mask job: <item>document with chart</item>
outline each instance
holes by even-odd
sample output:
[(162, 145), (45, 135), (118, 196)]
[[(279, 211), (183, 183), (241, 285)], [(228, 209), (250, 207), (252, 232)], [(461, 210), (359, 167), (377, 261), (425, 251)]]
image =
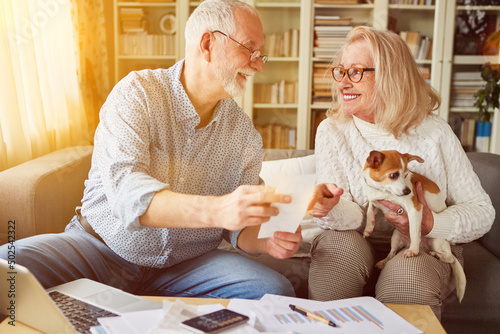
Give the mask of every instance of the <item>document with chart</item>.
[[(418, 329), (373, 297), (359, 297), (325, 302), (267, 294), (262, 298), (252, 304), (243, 300), (232, 300), (228, 307), (238, 312), (246, 312), (257, 318), (262, 330), (275, 332), (290, 331), (295, 333), (310, 334), (323, 334), (339, 333), (346, 334), (351, 333), (355, 334), (398, 333), (413, 334), (424, 333)], [(335, 323), (335, 328), (291, 310), (289, 304), (298, 306)]]

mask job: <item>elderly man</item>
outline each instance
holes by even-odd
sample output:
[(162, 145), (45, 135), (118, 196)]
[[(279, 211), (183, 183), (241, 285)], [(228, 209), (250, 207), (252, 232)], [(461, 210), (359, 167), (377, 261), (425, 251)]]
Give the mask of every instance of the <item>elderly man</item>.
[[(248, 77), (262, 70), (267, 59), (260, 51), (263, 45), (263, 28), (255, 8), (239, 1), (223, 0), (206, 0), (198, 6), (186, 23), (186, 57), (170, 68), (132, 72), (115, 86), (101, 110), (91, 167), (81, 206), (63, 234), (41, 235), (18, 241), (16, 261), (29, 268), (46, 287), (84, 277), (105, 283), (136, 294), (151, 295), (257, 299), (266, 293), (295, 295), (291, 283), (278, 273), (240, 254), (216, 249), (223, 238), (239, 251), (252, 254), (267, 253), (278, 258), (290, 257), (296, 252), (302, 239), (300, 229), (295, 233), (276, 232), (272, 238), (256, 239), (260, 225), (279, 213), (272, 203), (290, 203), (290, 198), (260, 184), (261, 153), (262, 141), (251, 121), (231, 98), (243, 93)], [(0, 254), (3, 258), (6, 251), (3, 245)]]

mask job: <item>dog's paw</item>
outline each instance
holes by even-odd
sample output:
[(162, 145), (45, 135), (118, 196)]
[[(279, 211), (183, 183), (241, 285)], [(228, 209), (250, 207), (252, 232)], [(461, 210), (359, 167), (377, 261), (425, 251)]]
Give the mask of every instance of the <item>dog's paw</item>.
[(371, 223), (367, 223), (367, 225), (366, 225), (363, 233), (363, 237), (365, 238), (369, 237), (373, 233), (374, 229), (375, 222), (373, 220)]
[(428, 254), (438, 259), (439, 261), (440, 257), (439, 253), (438, 253), (434, 251), (429, 251)]
[(418, 251), (416, 252), (410, 249), (408, 249), (403, 253), (403, 257), (406, 258), (408, 258), (413, 257), (418, 255)]
[(382, 260), (378, 262), (377, 262), (375, 266), (379, 269), (383, 269), (385, 266), (387, 262), (387, 259), (383, 259), (385, 260)]
[(373, 231), (373, 230), (370, 231), (365, 229), (363, 233), (363, 237), (365, 238), (370, 237)]

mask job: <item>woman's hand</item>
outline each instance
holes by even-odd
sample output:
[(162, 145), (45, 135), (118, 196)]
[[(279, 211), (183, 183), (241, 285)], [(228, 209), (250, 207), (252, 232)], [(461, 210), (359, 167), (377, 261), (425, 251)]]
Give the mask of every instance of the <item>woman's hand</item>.
[(299, 248), (302, 241), (301, 227), (300, 225), (295, 233), (283, 232), (275, 232), (271, 238), (267, 238), (265, 247), (267, 253), (276, 258), (281, 259), (289, 258), (295, 254)]
[(321, 218), (327, 215), (330, 210), (339, 203), (340, 197), (343, 193), (343, 189), (338, 187), (334, 184), (325, 183), (316, 185), (314, 189), (313, 196), (308, 206), (307, 211), (310, 215), (317, 218)]
[[(408, 215), (405, 209), (401, 215), (397, 213), (402, 207), (399, 205), (386, 200), (378, 201), (392, 211), (391, 213), (386, 213), (385, 216), (386, 219), (393, 224), (398, 231), (405, 235), (409, 235), (409, 220)], [(433, 229), (434, 223), (432, 212), (429, 207), (425, 199), (423, 190), (420, 182), (416, 182), (416, 187), (417, 197), (419, 201), (423, 206), (423, 212), (421, 228), (421, 235), (424, 236), (428, 234)]]

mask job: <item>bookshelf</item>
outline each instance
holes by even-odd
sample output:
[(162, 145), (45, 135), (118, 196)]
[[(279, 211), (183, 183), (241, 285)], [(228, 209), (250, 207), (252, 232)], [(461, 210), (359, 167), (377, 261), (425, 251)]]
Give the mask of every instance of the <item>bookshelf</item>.
[(318, 0), (310, 2), (312, 15), (309, 24), (310, 33), (309, 37), (314, 45), (311, 55), (310, 77), (311, 81), (311, 93), (309, 97), (310, 112), (309, 116), (310, 124), (306, 148), (314, 148), (314, 144), (316, 129), (319, 124), (325, 117), (326, 110), (330, 107), (331, 99), (329, 88), (334, 82), (328, 70), (334, 53), (345, 39), (346, 35), (354, 26), (367, 25), (380, 29), (385, 29), (388, 21), (388, 1), (335, 1)]
[(257, 129), (262, 135), (264, 148), (305, 148), (305, 137), (308, 130), (308, 125), (307, 121), (308, 107), (304, 92), (309, 90), (307, 80), (299, 80), (300, 77), (309, 77), (301, 73), (308, 57), (307, 51), (309, 47), (305, 42), (304, 25), (309, 19), (305, 14), (308, 0), (271, 1), (267, 0), (246, 1), (258, 9), (263, 23), (265, 42), (263, 53), (270, 56), (264, 71), (255, 75), (248, 83), (247, 89), (243, 98), (243, 108), (252, 119)]
[(114, 27), (115, 83), (132, 71), (147, 68), (166, 68), (174, 64), (179, 57), (180, 43), (178, 26), (179, 8), (175, 0), (159, 1), (155, 0), (141, 1), (114, 0), (113, 14), (114, 18)]
[[(456, 127), (457, 119), (473, 118), (476, 111), (474, 107), (464, 105), (458, 106), (456, 102), (466, 95), (457, 97), (456, 93), (466, 91), (457, 87), (462, 79), (454, 79), (453, 73), (463, 76), (468, 72), (477, 73), (484, 62), (499, 63), (498, 55), (488, 56), (456, 53), (456, 41), (464, 41), (464, 38), (455, 39), (457, 18), (474, 12), (488, 15), (495, 31), (499, 30), (500, 6), (484, 5), (465, 5), (478, 0), (261, 0), (244, 0), (256, 7), (261, 15), (266, 39), (265, 51), (270, 57), (264, 71), (255, 75), (247, 84), (245, 95), (235, 99), (250, 117), (265, 139), (275, 137), (270, 147), (306, 149), (314, 147), (315, 130), (330, 105), (328, 87), (334, 82), (327, 70), (335, 48), (339, 44), (346, 29), (359, 25), (368, 25), (380, 29), (389, 29), (409, 35), (417, 35), (418, 44), (424, 39), (432, 42), (427, 52), (418, 51), (416, 61), (431, 84), (441, 95), (443, 102), (437, 113)], [(114, 0), (115, 76), (116, 82), (130, 71), (145, 68), (167, 68), (184, 57), (184, 40), (183, 35), (186, 19), (201, 1)], [(171, 38), (168, 47), (162, 47), (161, 55), (154, 47), (151, 52), (151, 45), (158, 45), (157, 37), (149, 37), (149, 42), (143, 42), (146, 51), (125, 52), (124, 34), (165, 35), (165, 29)], [(144, 31), (123, 32), (123, 10), (134, 13), (145, 21)], [(496, 110), (492, 118), (489, 152), (500, 153), (500, 114)], [(134, 28), (138, 24), (133, 22), (127, 26)]]
[[(478, 4), (482, 3), (487, 4), (492, 1), (481, 1), (460, 0), (456, 1), (446, 1), (446, 12), (451, 14), (446, 16), (443, 50), (443, 64), (441, 88), (442, 102), (439, 114), (462, 131), (466, 133), (467, 123), (476, 118), (477, 109), (471, 105), (471, 100), (472, 91), (476, 90), (484, 84), (479, 75), (482, 65), (487, 62), (494, 64), (500, 64), (499, 52), (491, 50), (486, 52), (496, 53), (496, 55), (484, 54), (483, 46), (486, 36), (500, 29), (500, 5), (466, 5), (473, 3)], [(488, 151), (493, 153), (500, 154), (500, 118), (499, 111), (495, 110), (491, 118), (491, 132)], [(471, 27), (477, 27), (476, 31), (472, 30), (469, 34), (465, 33), (463, 27), (463, 20), (466, 16), (468, 20), (475, 17), (476, 24)], [(471, 147), (470, 141), (474, 139), (473, 130), (468, 131), (473, 134), (464, 139), (464, 133), (458, 133), (466, 149)], [(482, 139), (476, 137), (476, 142)], [(465, 98), (468, 94), (469, 101)]]

